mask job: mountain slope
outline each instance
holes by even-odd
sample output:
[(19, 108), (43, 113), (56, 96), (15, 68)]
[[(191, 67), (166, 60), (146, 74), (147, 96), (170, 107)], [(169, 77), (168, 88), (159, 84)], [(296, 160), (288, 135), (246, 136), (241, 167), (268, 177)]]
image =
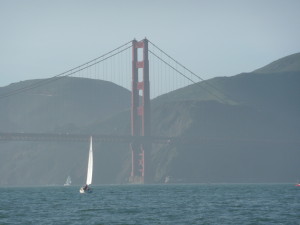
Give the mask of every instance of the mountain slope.
[[(160, 97), (154, 100), (152, 106), (155, 111), (164, 111), (164, 121), (153, 121), (154, 126), (159, 129), (152, 131), (156, 134), (161, 130), (170, 135), (177, 133), (181, 136), (190, 138), (187, 145), (170, 146), (171, 161), (166, 158), (161, 160), (170, 163), (163, 171), (153, 171), (155, 179), (162, 180), (164, 176), (172, 176), (174, 181), (189, 182), (287, 182), (296, 181), (299, 176), (300, 167), (297, 161), (300, 156), (300, 117), (300, 91), (299, 87), (300, 79), (300, 55), (296, 54), (278, 60), (263, 68), (252, 73), (245, 73), (230, 77), (220, 77), (198, 83)], [(180, 128), (171, 126), (179, 123), (183, 124)], [(192, 141), (202, 139), (208, 141), (198, 142)], [(175, 118), (166, 124), (168, 118)], [(168, 132), (165, 127), (173, 127)], [(156, 158), (158, 165), (163, 163)]]
[[(114, 84), (104, 81), (79, 78), (72, 78), (67, 77), (25, 92), (24, 93), (1, 99), (0, 118), (0, 124), (6, 124), (0, 128), (1, 131), (28, 132), (60, 132), (71, 132), (76, 127), (87, 125), (92, 122), (103, 119), (130, 106), (130, 92)], [(9, 91), (29, 86), (33, 83), (43, 81), (41, 80), (31, 80), (12, 84), (6, 87), (0, 88), (0, 96)]]
[[(58, 80), (28, 91), (22, 94), (0, 99), (0, 116), (1, 132), (36, 132), (41, 133), (45, 132), (56, 133), (79, 133), (82, 126), (88, 127), (96, 121), (102, 121), (114, 114), (130, 107), (130, 99), (131, 95), (129, 91), (110, 82), (79, 78), (71, 78), (68, 77)], [(43, 185), (62, 184), (65, 180), (67, 175), (71, 175), (74, 184), (81, 184), (85, 180), (87, 161), (88, 143), (54, 142), (0, 142), (0, 185)], [(123, 155), (115, 152), (111, 145), (106, 148), (99, 147), (98, 143), (95, 143), (95, 170), (100, 165), (100, 171), (107, 172), (103, 168), (109, 157), (117, 158)], [(26, 87), (44, 80), (31, 80), (12, 84), (6, 87), (0, 88), (0, 97), (9, 91)], [(113, 181), (111, 174), (103, 174), (101, 182), (112, 183)], [(96, 176), (94, 181), (99, 183)], [(100, 152), (107, 155), (105, 158)], [(120, 168), (116, 164), (115, 169)], [(114, 153), (111, 157), (110, 153)]]
[(300, 70), (300, 53), (297, 53), (293, 54), (277, 60), (261, 68), (254, 71), (252, 72), (257, 73), (271, 73), (290, 72), (299, 72)]
[(299, 110), (299, 104), (292, 104), (298, 102), (298, 97), (300, 93), (298, 86), (300, 79), (299, 72), (286, 72), (284, 73), (270, 73), (266, 74), (252, 73), (245, 73), (230, 77), (218, 77), (183, 88), (175, 92), (164, 95), (154, 100), (154, 104), (157, 102), (194, 100), (201, 101), (216, 101), (224, 104), (239, 105), (247, 105), (262, 110), (277, 110), (282, 111), (289, 110), (295, 110), (298, 114)]

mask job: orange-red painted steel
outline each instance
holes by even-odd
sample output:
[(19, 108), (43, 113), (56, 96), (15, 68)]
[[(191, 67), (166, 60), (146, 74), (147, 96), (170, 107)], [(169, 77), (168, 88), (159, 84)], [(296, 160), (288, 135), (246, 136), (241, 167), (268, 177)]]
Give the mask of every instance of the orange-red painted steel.
[[(132, 85), (131, 108), (131, 134), (136, 137), (138, 136), (149, 137), (151, 136), (150, 117), (150, 93), (149, 70), (148, 47), (148, 41), (149, 40), (145, 39), (139, 42), (133, 39), (132, 46)], [(132, 183), (149, 183), (149, 178), (146, 174), (146, 165), (147, 167), (146, 156), (151, 148), (151, 143), (147, 142), (143, 142), (141, 143), (131, 143), (132, 157), (132, 166), (131, 175), (129, 181)], [(143, 54), (142, 61), (138, 61), (138, 48), (143, 48)], [(139, 76), (139, 73), (142, 69), (142, 76)]]

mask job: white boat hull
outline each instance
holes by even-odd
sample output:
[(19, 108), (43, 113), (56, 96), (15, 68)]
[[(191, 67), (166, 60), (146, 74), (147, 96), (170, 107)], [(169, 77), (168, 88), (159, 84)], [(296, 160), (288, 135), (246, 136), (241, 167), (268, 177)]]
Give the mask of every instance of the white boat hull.
[(89, 188), (86, 190), (82, 189), (84, 188), (82, 186), (79, 191), (81, 193), (92, 193), (92, 190), (93, 189)]

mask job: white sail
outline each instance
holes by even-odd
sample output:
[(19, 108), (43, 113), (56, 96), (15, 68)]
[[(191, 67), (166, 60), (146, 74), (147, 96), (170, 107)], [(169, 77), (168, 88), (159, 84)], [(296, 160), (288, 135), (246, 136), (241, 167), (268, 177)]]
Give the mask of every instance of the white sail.
[(64, 185), (64, 186), (68, 186), (71, 185), (72, 181), (71, 183), (71, 178), (72, 177), (68, 176), (66, 181)]
[(92, 180), (93, 168), (93, 154), (92, 141), (92, 137), (90, 137), (90, 144), (89, 155), (88, 162), (87, 177), (86, 184), (88, 185), (92, 184)]

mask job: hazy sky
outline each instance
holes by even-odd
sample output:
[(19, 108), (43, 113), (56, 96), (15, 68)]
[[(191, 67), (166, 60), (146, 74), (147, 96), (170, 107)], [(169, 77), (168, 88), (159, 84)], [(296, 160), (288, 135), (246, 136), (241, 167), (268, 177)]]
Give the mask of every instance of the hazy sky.
[(113, 0), (0, 0), (0, 86), (5, 86), (11, 83), (34, 78), (46, 78), (67, 70), (99, 56), (135, 38), (139, 40), (146, 37), (191, 70), (205, 79), (218, 76), (231, 76), (243, 72), (250, 72), (280, 58), (300, 51), (300, 0), (153, 0), (149, 1)]

